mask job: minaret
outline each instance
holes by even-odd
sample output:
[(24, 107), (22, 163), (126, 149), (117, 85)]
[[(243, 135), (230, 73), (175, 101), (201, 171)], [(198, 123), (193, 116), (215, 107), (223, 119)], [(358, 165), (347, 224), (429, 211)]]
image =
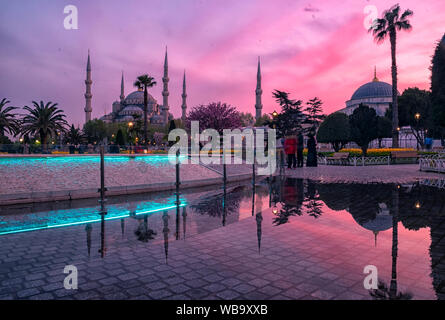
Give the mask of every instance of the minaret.
[(163, 99), (162, 113), (164, 125), (168, 123), (169, 110), (168, 101), (169, 92), (168, 89), (168, 84), (169, 80), (168, 75), (168, 62), (167, 53), (167, 49), (166, 47), (164, 66), (164, 75), (162, 79), (163, 83), (163, 89), (162, 93)]
[(260, 63), (260, 59), (258, 56), (258, 60), (257, 79), (257, 84), (255, 92), (256, 94), (256, 102), (255, 107), (256, 111), (256, 115), (255, 117), (257, 121), (260, 117), (261, 119), (262, 111), (262, 104), (261, 97), (262, 93), (261, 84), (261, 76)]
[(182, 102), (182, 107), (181, 105), (182, 111), (182, 116), (181, 118), (183, 122), (184, 123), (186, 119), (186, 111), (187, 107), (186, 100), (187, 96), (186, 91), (186, 79), (185, 70), (184, 72), (183, 81), (183, 85)]
[(120, 99), (122, 103), (124, 99), (125, 99), (124, 88), (124, 77), (123, 72), (122, 70), (121, 86), (121, 90)]
[(84, 107), (85, 115), (85, 122), (87, 122), (91, 120), (91, 114), (92, 110), (91, 103), (92, 96), (91, 91), (91, 86), (92, 84), (91, 73), (90, 54), (88, 49), (88, 51), (87, 72), (87, 76), (85, 81), (86, 89), (85, 97), (86, 101), (85, 108)]

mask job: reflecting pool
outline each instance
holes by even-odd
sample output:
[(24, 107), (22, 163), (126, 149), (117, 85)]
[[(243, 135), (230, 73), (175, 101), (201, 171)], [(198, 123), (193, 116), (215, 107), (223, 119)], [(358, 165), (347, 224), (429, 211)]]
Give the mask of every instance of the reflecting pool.
[[(67, 202), (1, 207), (0, 216), (0, 299), (293, 299), (445, 299), (445, 209), (444, 190), (417, 182), (405, 185), (324, 183), (307, 180), (274, 177), (260, 181), (253, 187), (250, 183), (228, 185), (225, 189), (220, 187), (185, 190), (178, 194), (166, 193), (111, 197), (102, 206), (93, 199)], [(69, 263), (79, 269), (79, 290), (63, 289), (63, 268)], [(364, 288), (364, 267), (376, 266), (378, 273), (378, 290), (369, 290)]]

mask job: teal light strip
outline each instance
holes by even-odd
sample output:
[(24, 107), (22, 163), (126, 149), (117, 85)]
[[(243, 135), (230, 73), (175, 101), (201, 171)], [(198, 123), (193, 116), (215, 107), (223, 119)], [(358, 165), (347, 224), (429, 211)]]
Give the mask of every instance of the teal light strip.
[[(100, 217), (99, 219), (87, 220), (80, 221), (68, 223), (51, 225), (39, 227), (23, 229), (10, 231), (0, 232), (0, 235), (3, 235), (19, 233), (33, 231), (48, 229), (79, 225), (84, 224), (97, 222), (101, 221)], [(140, 215), (168, 210), (176, 208), (178, 206), (169, 206), (160, 208), (157, 209), (140, 211), (135, 213), (136, 215)], [(127, 213), (122, 215), (104, 218), (105, 221), (120, 219), (129, 217), (131, 212), (132, 211), (127, 211)], [(179, 207), (185, 207), (187, 203), (179, 204)]]

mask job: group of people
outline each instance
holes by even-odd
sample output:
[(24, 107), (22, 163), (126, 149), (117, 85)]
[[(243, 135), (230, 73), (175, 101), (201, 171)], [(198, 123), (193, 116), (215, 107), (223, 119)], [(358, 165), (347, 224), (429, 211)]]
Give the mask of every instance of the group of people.
[[(287, 165), (289, 169), (300, 167), (304, 167), (304, 159), (303, 155), (304, 145), (304, 139), (302, 133), (300, 133), (296, 136), (294, 135), (286, 136), (284, 140), (284, 151), (287, 156)], [(308, 136), (307, 147), (307, 154), (306, 167), (317, 167), (317, 159), (316, 142), (314, 134), (310, 133)]]

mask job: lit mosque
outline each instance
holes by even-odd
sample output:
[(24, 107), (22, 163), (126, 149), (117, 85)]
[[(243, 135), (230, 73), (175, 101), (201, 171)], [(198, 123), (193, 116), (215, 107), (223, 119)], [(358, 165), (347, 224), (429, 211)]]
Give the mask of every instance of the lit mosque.
[[(117, 122), (131, 122), (144, 117), (144, 93), (143, 89), (139, 89), (125, 96), (124, 85), (124, 76), (122, 72), (120, 99), (112, 103), (112, 112), (101, 117), (98, 119), (108, 123)], [(148, 93), (148, 121), (150, 124), (165, 125), (175, 117), (169, 112), (169, 106), (168, 99), (169, 95), (168, 84), (169, 80), (168, 73), (168, 58), (166, 49), (164, 62), (163, 89), (162, 93), (163, 99), (162, 105), (159, 105), (155, 99)], [(91, 71), (90, 54), (88, 50), (87, 73), (85, 83), (86, 87), (85, 98), (85, 123), (91, 120), (92, 107), (91, 104), (92, 95), (91, 88), (92, 82)], [(255, 93), (256, 96), (255, 111), (257, 121), (262, 115), (262, 99), (261, 78), (260, 61), (258, 58), (257, 83)], [(185, 121), (187, 108), (186, 76), (184, 71), (183, 81), (182, 100), (181, 108), (182, 112), (181, 120)]]
[(385, 82), (379, 81), (376, 74), (376, 69), (374, 72), (374, 78), (372, 81), (365, 84), (361, 86), (355, 91), (350, 100), (346, 101), (346, 108), (337, 111), (350, 115), (351, 115), (356, 108), (361, 104), (363, 104), (375, 109), (378, 116), (384, 116), (386, 111), (389, 107), (392, 100), (392, 86)]

